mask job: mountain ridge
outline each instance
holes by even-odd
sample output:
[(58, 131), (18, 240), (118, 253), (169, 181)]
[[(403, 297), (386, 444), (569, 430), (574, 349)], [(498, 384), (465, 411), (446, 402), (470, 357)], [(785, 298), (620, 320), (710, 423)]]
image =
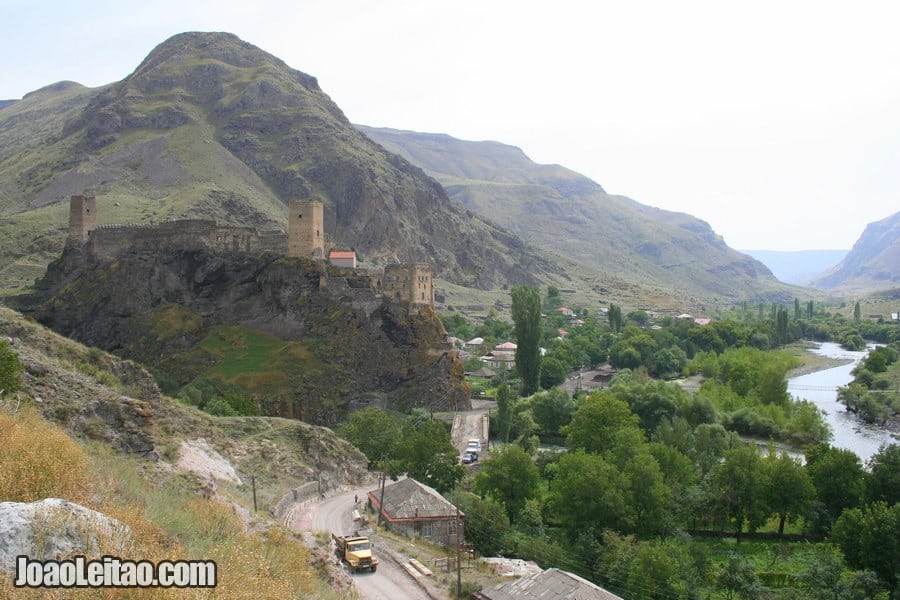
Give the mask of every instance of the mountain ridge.
[(777, 281), (765, 265), (728, 247), (706, 222), (690, 215), (644, 205), (626, 196), (608, 194), (601, 185), (580, 174), (559, 165), (539, 165), (530, 160), (521, 149), (494, 141), (472, 142), (455, 139), (447, 135), (368, 127), (357, 123), (356, 127), (386, 147), (421, 167), (444, 185), (450, 197), (521, 235), (539, 248), (567, 253), (575, 262), (620, 276), (638, 276), (639, 281), (686, 289), (689, 293), (730, 298), (734, 300), (756, 297), (787, 301), (795, 291)]
[(868, 224), (845, 258), (839, 263), (810, 282), (816, 288), (851, 294), (868, 293), (900, 288), (900, 211), (883, 219)]

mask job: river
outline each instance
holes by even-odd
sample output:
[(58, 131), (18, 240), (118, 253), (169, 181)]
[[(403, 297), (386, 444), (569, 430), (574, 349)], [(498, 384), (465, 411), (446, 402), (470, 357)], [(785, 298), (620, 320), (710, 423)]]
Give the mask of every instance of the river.
[(837, 400), (837, 387), (849, 384), (853, 378), (850, 372), (865, 355), (865, 351), (856, 352), (845, 350), (838, 343), (827, 342), (821, 344), (819, 348), (810, 350), (816, 354), (839, 359), (852, 359), (852, 363), (799, 376), (788, 379), (788, 392), (794, 396), (808, 400), (816, 404), (825, 414), (825, 419), (831, 428), (833, 437), (830, 443), (834, 447), (851, 450), (857, 454), (864, 463), (873, 455), (877, 453), (882, 444), (898, 443), (896, 439), (886, 430), (868, 425), (859, 420), (854, 414), (847, 412), (845, 406)]

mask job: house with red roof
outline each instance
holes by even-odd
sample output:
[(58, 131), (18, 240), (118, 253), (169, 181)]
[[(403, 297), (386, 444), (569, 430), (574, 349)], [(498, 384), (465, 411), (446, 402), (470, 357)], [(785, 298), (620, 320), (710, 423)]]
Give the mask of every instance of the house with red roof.
[(337, 250), (333, 249), (329, 252), (328, 259), (331, 264), (341, 267), (355, 269), (357, 264), (355, 251)]

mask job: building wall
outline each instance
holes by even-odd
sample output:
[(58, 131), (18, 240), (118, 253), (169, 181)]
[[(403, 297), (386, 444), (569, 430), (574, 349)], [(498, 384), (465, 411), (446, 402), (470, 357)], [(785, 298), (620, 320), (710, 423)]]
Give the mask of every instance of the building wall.
[(104, 225), (88, 232), (87, 247), (92, 254), (100, 258), (111, 259), (129, 252), (139, 252), (173, 250), (209, 250), (221, 253), (252, 253), (275, 252), (282, 254), (286, 244), (286, 236), (282, 233), (268, 232), (261, 234), (251, 227), (218, 226), (213, 220), (179, 220), (152, 225)]
[(457, 543), (457, 529), (454, 524), (456, 520), (454, 516), (438, 518), (411, 520), (393, 521), (387, 520), (387, 528), (394, 533), (408, 537), (417, 536), (430, 541), (454, 547)]
[(381, 287), (385, 296), (393, 301), (415, 305), (428, 305), (433, 306), (434, 298), (433, 276), (430, 267), (424, 263), (418, 263), (411, 265), (386, 265), (382, 280)]
[(94, 196), (73, 195), (70, 199), (69, 243), (77, 245), (83, 244), (87, 239), (89, 231), (98, 228), (96, 201)]
[(324, 255), (325, 241), (323, 204), (321, 202), (305, 200), (303, 201), (291, 201), (289, 208), (288, 233), (288, 247), (287, 256), (292, 257), (310, 257), (318, 252)]
[(356, 261), (355, 256), (351, 258), (330, 258), (329, 261), (332, 264), (338, 267), (356, 269)]

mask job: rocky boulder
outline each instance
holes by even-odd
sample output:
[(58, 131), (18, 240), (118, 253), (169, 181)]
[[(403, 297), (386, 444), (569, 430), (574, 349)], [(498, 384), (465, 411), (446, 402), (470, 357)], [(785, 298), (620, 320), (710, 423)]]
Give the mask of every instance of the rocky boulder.
[(11, 571), (15, 570), (17, 556), (26, 555), (33, 559), (40, 560), (60, 559), (77, 555), (96, 556), (107, 554), (117, 556), (127, 555), (131, 544), (131, 532), (127, 525), (94, 510), (57, 498), (49, 498), (31, 503), (0, 502), (0, 568)]

